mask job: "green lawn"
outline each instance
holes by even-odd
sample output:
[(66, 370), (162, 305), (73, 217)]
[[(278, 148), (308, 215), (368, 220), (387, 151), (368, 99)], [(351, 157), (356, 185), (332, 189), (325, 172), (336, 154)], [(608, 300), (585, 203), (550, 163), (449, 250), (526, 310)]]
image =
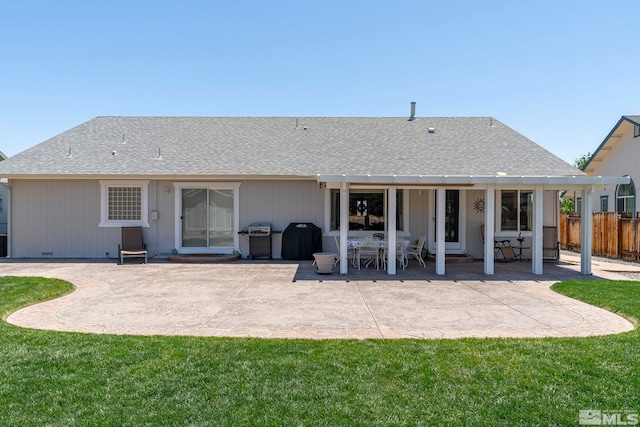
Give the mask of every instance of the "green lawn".
[[(637, 330), (616, 336), (573, 339), (352, 340), (283, 340), (116, 336), (50, 332), (18, 328), (1, 321), (0, 326), (0, 426), (49, 425), (217, 425), (577, 425), (580, 409), (625, 410), (640, 411), (640, 337)], [(557, 291), (611, 309), (633, 319), (640, 319), (640, 282), (584, 281), (567, 281), (554, 286)], [(71, 292), (71, 284), (53, 279), (0, 277), (0, 313), (3, 319), (16, 308)]]

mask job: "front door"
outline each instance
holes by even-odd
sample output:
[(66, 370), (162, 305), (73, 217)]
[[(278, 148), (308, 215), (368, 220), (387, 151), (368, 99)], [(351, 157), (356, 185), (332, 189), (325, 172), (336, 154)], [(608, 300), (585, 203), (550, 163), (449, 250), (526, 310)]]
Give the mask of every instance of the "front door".
[[(459, 190), (445, 190), (445, 248), (448, 253), (463, 253), (464, 244), (464, 228), (465, 213), (461, 206), (464, 206), (466, 192)], [(442, 190), (434, 190), (433, 204), (429, 207), (430, 217), (434, 219), (430, 226), (430, 235), (433, 236), (430, 240), (429, 248), (433, 251), (436, 249), (436, 238), (435, 227), (437, 216), (437, 211), (436, 207), (437, 199), (437, 192)]]

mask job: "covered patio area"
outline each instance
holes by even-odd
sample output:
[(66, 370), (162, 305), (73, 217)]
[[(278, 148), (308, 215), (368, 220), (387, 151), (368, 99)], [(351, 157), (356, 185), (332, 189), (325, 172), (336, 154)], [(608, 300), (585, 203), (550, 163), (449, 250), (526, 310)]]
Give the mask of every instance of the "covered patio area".
[[(339, 193), (339, 203), (335, 203), (340, 225), (349, 223), (349, 227), (335, 227), (339, 236), (340, 274), (349, 274), (348, 253), (348, 242), (352, 220), (353, 203), (350, 190), (363, 191), (382, 188), (386, 193), (384, 210), (385, 222), (385, 239), (393, 243), (401, 234), (402, 226), (399, 222), (399, 193), (405, 190), (417, 190), (433, 196), (433, 201), (428, 204), (428, 212), (424, 215), (431, 243), (429, 249), (435, 259), (435, 274), (444, 275), (447, 269), (445, 260), (447, 253), (467, 253), (472, 247), (463, 234), (454, 250), (450, 249), (450, 234), (451, 204), (448, 198), (449, 191), (456, 191), (462, 194), (473, 191), (484, 195), (473, 208), (482, 215), (481, 219), (484, 230), (482, 254), (494, 254), (494, 240), (507, 238), (514, 240), (524, 231), (529, 241), (530, 258), (527, 263), (530, 267), (530, 272), (536, 275), (543, 275), (543, 227), (559, 225), (559, 191), (570, 189), (582, 193), (582, 211), (591, 212), (593, 191), (598, 185), (628, 183), (628, 177), (548, 176), (512, 176), (498, 171), (495, 176), (462, 176), (332, 175), (317, 175), (319, 184)], [(496, 236), (504, 217), (505, 202), (499, 198), (506, 190), (516, 193), (515, 210), (523, 210), (521, 198), (518, 207), (518, 196), (526, 192), (527, 202), (526, 212), (528, 224), (526, 228), (520, 228), (520, 213), (516, 214), (516, 227), (511, 229), (503, 225), (501, 237)], [(589, 215), (583, 215), (580, 271), (582, 275), (592, 275), (591, 256), (591, 223)], [(492, 276), (496, 271), (496, 264), (493, 256), (484, 256), (482, 274)], [(461, 222), (464, 230), (470, 208), (462, 203), (455, 207), (463, 214), (455, 220)], [(392, 276), (398, 273), (396, 263), (387, 263), (387, 273)], [(396, 245), (388, 245), (388, 259), (396, 259)]]

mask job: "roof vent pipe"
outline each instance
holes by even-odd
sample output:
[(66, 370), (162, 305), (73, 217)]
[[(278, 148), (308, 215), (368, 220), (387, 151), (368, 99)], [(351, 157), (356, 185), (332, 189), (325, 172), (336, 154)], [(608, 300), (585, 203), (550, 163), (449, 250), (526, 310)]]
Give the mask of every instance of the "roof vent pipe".
[(411, 114), (409, 119), (407, 120), (410, 121), (416, 120), (415, 119), (415, 112), (416, 102), (411, 102)]

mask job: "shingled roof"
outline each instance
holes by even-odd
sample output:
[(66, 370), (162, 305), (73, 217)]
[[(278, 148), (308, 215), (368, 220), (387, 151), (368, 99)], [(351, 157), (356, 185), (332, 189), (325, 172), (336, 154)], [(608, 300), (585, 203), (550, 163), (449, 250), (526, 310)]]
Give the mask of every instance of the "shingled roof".
[(520, 176), (577, 176), (583, 173), (504, 124), (490, 117), (432, 118), (420, 117), (410, 121), (406, 118), (292, 117), (111, 117), (94, 118), (0, 163), (0, 176), (9, 177), (44, 176), (76, 177), (177, 176), (257, 176), (314, 177), (319, 174), (350, 174), (452, 176), (495, 176), (497, 172)]

